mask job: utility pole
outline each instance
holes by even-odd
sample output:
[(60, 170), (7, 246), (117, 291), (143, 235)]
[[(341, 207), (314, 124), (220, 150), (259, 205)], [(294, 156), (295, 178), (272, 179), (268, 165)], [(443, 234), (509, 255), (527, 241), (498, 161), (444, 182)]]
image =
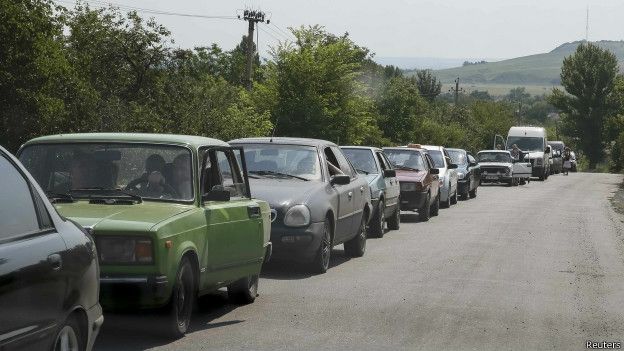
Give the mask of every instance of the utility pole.
[[(255, 27), (256, 27), (258, 22), (265, 23), (265, 13), (261, 11), (251, 10), (244, 10), (242, 19), (248, 22), (247, 48), (247, 58), (245, 75), (246, 79), (245, 83), (248, 90), (252, 90), (253, 59), (254, 57), (254, 42), (253, 40)], [(266, 19), (266, 24), (270, 23), (270, 20)], [(240, 20), (240, 15), (238, 17)]]
[(456, 106), (458, 104), (459, 94), (460, 92), (464, 92), (464, 90), (462, 87), (460, 90), (459, 86), (459, 82), (460, 78), (458, 77), (455, 81), (455, 88), (450, 87), (449, 92), (454, 92), (454, 100)]

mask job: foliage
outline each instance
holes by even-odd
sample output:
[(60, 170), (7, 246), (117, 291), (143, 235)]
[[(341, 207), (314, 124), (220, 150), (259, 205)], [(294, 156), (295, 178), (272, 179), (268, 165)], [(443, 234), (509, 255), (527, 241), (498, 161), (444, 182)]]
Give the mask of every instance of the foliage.
[(430, 101), (433, 101), (441, 92), (442, 83), (433, 75), (431, 70), (419, 70), (416, 74), (416, 85), (421, 96)]
[(552, 104), (563, 112), (563, 118), (562, 129), (565, 134), (578, 136), (577, 146), (587, 156), (590, 170), (594, 168), (598, 162), (602, 160), (606, 146), (605, 131), (605, 122), (614, 110), (609, 101), (613, 92), (618, 69), (618, 63), (614, 54), (593, 44), (582, 44), (577, 49), (575, 53), (564, 60), (561, 75), (562, 84), (566, 91), (555, 88), (549, 99)]

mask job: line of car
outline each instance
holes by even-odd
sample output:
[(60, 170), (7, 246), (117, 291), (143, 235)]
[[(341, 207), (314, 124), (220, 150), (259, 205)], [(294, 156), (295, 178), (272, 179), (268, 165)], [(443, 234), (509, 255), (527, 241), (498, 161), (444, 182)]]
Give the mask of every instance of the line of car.
[(0, 221), (0, 308), (20, 317), (0, 324), (0, 349), (38, 348), (60, 350), (70, 344), (70, 349), (89, 350), (103, 322), (102, 309), (161, 309), (165, 317), (164, 330), (173, 337), (183, 336), (188, 330), (195, 299), (224, 286), (233, 302), (245, 304), (255, 301), (261, 268), (267, 260), (294, 262), (318, 274), (329, 269), (332, 247), (344, 243), (345, 254), (356, 258), (365, 255), (367, 237), (383, 237), (386, 230), (400, 229), (401, 211), (416, 211), (423, 222), (460, 199), (475, 198), (483, 176), (478, 159), (465, 150), (418, 144), (384, 148), (339, 145), (323, 140), (296, 138), (245, 138), (225, 142), (205, 137), (155, 134), (93, 133), (46, 136), (30, 140), (18, 152), (19, 161), (0, 147), (0, 174), (9, 181), (0, 188)]

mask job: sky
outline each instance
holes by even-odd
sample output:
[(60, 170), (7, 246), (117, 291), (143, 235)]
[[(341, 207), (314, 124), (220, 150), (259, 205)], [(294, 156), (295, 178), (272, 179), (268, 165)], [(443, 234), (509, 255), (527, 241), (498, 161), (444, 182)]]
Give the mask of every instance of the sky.
[[(242, 8), (262, 9), (271, 17), (271, 24), (260, 24), (259, 49), (265, 57), (269, 47), (288, 37), (288, 27), (319, 24), (334, 34), (349, 33), (355, 42), (370, 49), (377, 57), (415, 57), (495, 59), (511, 58), (550, 51), (561, 44), (585, 38), (586, 10), (589, 5), (589, 40), (624, 40), (624, 0), (390, 0), (310, 0), (306, 1), (288, 0), (224, 0), (109, 0), (114, 4), (187, 14), (214, 16), (235, 16)], [(141, 13), (145, 17), (153, 17), (170, 30), (177, 46), (188, 48), (216, 43), (227, 50), (233, 48), (247, 31), (247, 23), (236, 19), (213, 19)], [(56, 0), (68, 7), (67, 0)], [(89, 3), (97, 0), (82, 0)]]

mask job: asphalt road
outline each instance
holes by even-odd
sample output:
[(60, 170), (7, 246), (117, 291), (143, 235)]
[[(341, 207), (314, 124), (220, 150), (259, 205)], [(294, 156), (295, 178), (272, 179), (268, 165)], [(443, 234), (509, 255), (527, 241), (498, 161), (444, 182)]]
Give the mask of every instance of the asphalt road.
[(614, 212), (608, 199), (623, 179), (617, 175), (575, 173), (567, 177), (556, 175), (543, 182), (535, 181), (520, 187), (486, 186), (479, 188), (478, 197), (446, 209), (426, 223), (418, 223), (415, 215), (403, 214), (401, 230), (388, 232), (383, 239), (369, 239), (366, 256), (355, 259), (345, 259), (341, 246), (334, 248), (331, 269), (325, 274), (311, 276), (290, 267), (271, 266), (263, 274), (256, 303), (245, 306), (229, 305), (223, 293), (204, 299), (192, 323), (192, 330), (186, 337), (173, 342), (160, 336), (150, 315), (132, 316), (106, 315), (104, 328), (96, 344), (96, 350), (434, 350), (583, 350), (587, 341), (624, 341), (624, 216)]

